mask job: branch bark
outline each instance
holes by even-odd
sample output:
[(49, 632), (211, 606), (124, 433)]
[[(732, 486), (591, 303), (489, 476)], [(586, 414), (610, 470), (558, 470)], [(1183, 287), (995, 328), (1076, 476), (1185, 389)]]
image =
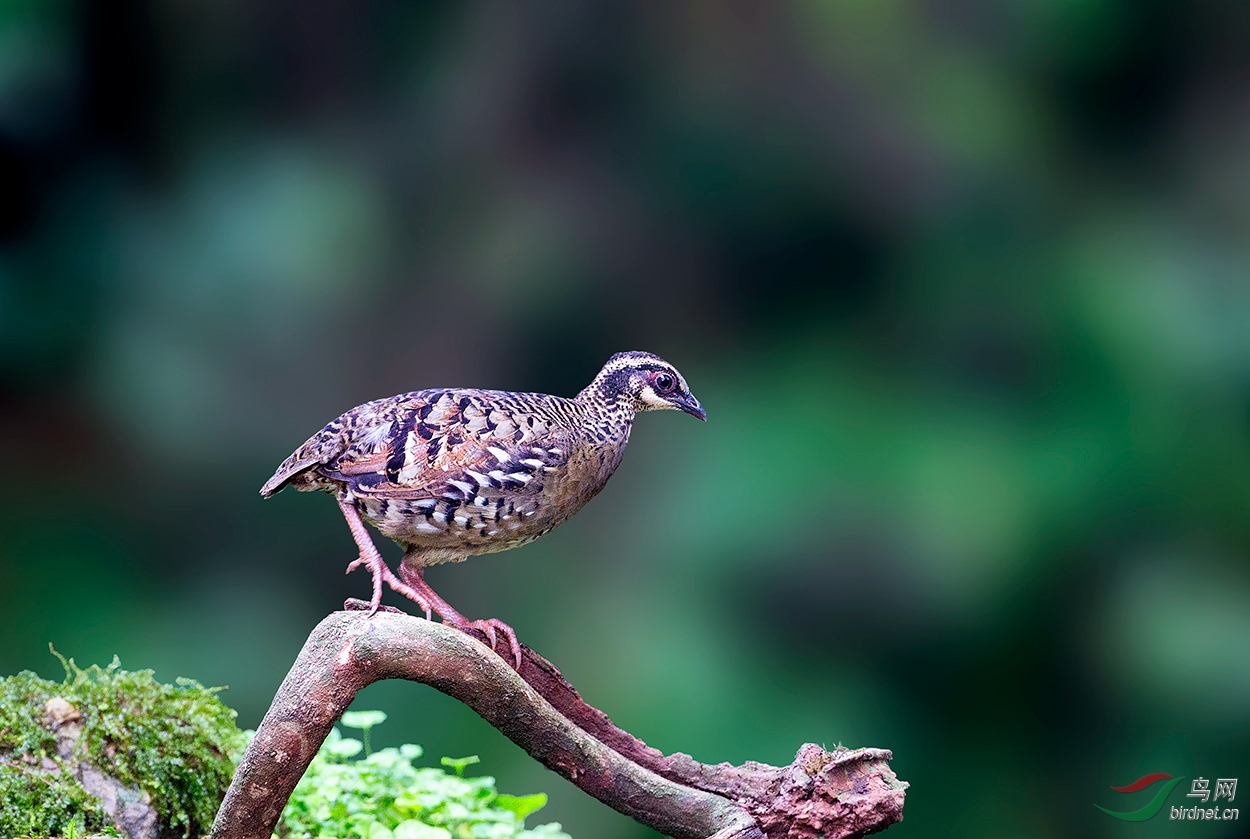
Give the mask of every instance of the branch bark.
[(486, 645), (485, 635), (469, 633), (396, 611), (382, 611), (370, 618), (358, 610), (331, 613), (312, 632), (247, 749), (216, 818), (209, 839), (269, 839), (291, 793), (334, 724), (361, 688), (381, 679), (400, 678), (427, 684), (465, 703), (540, 762), (609, 806), (674, 839), (838, 839), (876, 832), (901, 819), (906, 785), (889, 769), (890, 751), (875, 749), (827, 751), (813, 743), (802, 746), (791, 766), (775, 767), (757, 763), (704, 765), (681, 753), (666, 756), (615, 726), (604, 713), (586, 704), (554, 666), (525, 646), (519, 674)]

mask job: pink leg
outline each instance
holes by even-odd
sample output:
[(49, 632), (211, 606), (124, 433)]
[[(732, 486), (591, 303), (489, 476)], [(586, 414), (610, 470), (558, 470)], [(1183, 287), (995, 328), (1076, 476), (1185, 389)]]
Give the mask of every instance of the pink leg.
[(443, 622), (462, 630), (478, 629), (486, 635), (493, 650), (496, 644), (498, 632), (502, 633), (508, 641), (515, 663), (514, 667), (519, 671), (521, 666), (521, 649), (514, 630), (504, 622), (494, 618), (470, 621), (452, 607), (435, 592), (424, 579), (424, 567), (409, 564), (406, 556), (399, 566), (399, 575), (403, 580), (396, 580), (387, 568), (387, 582), (394, 590), (416, 601), (418, 597), (428, 600), (433, 611), (441, 617)]
[[(379, 610), (383, 581), (396, 580), (386, 565), (367, 531), (354, 503), (340, 497), (338, 503), (345, 517), (360, 552), (358, 558), (348, 565), (345, 573), (350, 573), (363, 563), (372, 573), (373, 588), (369, 611), (369, 616), (373, 615)], [(408, 594), (425, 611), (427, 620), (431, 617), (431, 602)]]

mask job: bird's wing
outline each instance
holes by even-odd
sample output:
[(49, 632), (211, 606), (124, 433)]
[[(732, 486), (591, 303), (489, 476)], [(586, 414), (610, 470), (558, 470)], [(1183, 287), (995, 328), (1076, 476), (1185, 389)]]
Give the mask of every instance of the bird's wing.
[(382, 412), (374, 423), (357, 431), (344, 451), (320, 468), (326, 477), (347, 482), (356, 496), (415, 500), (433, 498), (498, 500), (504, 493), (517, 498), (540, 492), (543, 475), (566, 463), (573, 435), (543, 412), (524, 410), (488, 391), (446, 391), (425, 391), (412, 395), (392, 412)]
[(368, 402), (354, 408), (327, 424), (292, 453), (278, 468), (261, 489), (261, 495), (268, 497), (279, 492), (290, 482), (309, 484), (306, 478), (312, 478), (315, 486), (316, 471), (355, 448), (370, 445), (373, 439), (385, 437), (391, 425), (391, 421), (402, 405), (421, 394), (404, 394), (399, 396)]

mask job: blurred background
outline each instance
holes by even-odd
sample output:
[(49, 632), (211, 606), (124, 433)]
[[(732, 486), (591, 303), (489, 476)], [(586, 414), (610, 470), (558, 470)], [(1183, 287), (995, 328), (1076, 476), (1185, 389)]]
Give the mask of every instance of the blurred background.
[[(0, 409), (7, 478), (0, 489), (0, 672), (61, 673), (47, 643), (84, 664), (109, 660), (222, 686), (242, 725), (255, 727), (310, 628), (347, 596), (366, 596), (367, 575), (342, 576), (354, 545), (331, 498), (287, 493), (263, 504), (256, 490), (291, 450), (338, 413), (370, 398), (444, 384), (575, 394), (613, 351), (645, 348), (678, 365), (709, 412), (707, 425), (673, 414), (643, 416), (618, 476), (573, 522), (535, 545), (431, 571), (433, 585), (466, 615), (502, 617), (618, 723), (659, 748), (713, 761), (788, 763), (803, 741), (893, 748), (897, 774), (912, 784), (897, 837), (1234, 836), (1219, 824), (1119, 823), (1094, 808), (1136, 809), (1155, 792), (1111, 793), (1150, 771), (1212, 779), (1250, 775), (1250, 371), (1250, 7), (1234, 2), (907, 0), (659, 4), (311, 2), (5, 0), (0, 6)], [(391, 714), (375, 739), (424, 744), (428, 756), (479, 754), (504, 791), (552, 794), (538, 821), (559, 821), (579, 839), (652, 836), (548, 772), (458, 704), (422, 686), (390, 682), (370, 688), (355, 705)]]

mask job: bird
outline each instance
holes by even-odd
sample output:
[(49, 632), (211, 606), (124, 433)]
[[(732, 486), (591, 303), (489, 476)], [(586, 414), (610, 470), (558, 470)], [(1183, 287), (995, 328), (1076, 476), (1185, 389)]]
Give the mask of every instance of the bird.
[[(637, 413), (676, 409), (706, 422), (706, 412), (675, 367), (654, 354), (636, 351), (613, 354), (586, 388), (572, 398), (536, 393), (456, 388), (425, 389), (367, 402), (333, 419), (284, 460), (259, 492), (268, 499), (289, 485), (298, 491), (323, 491), (334, 495), (359, 551), (346, 573), (363, 566), (373, 573), (369, 617), (378, 611), (384, 583), (445, 623), (461, 630), (481, 630), (494, 650), (499, 633), (504, 634), (518, 671), (522, 657), (515, 631), (500, 619), (468, 620), (437, 594), (423, 578), (426, 567), (513, 548), (540, 538), (567, 521), (602, 490), (621, 462)], [(364, 522), (405, 549), (397, 575), (386, 565)]]

